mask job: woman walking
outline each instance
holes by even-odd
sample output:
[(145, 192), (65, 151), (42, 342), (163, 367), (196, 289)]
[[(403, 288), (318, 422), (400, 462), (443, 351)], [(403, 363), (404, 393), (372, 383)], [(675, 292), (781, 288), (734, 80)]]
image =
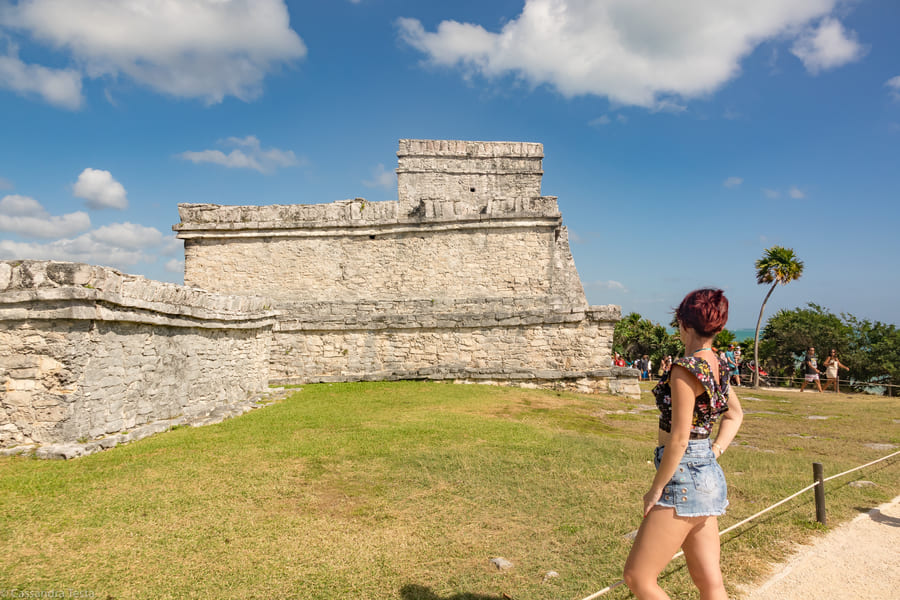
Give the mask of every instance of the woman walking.
[(829, 356), (824, 361), (826, 380), (824, 390), (827, 390), (832, 384), (835, 392), (839, 392), (839, 368), (841, 368), (849, 371), (849, 367), (840, 362), (836, 353), (836, 349), (831, 349)]
[[(624, 568), (624, 581), (639, 600), (670, 598), (657, 583), (657, 578), (679, 548), (683, 549), (689, 572), (702, 600), (722, 600), (727, 598), (721, 572), (717, 516), (723, 514), (728, 503), (724, 475), (717, 462), (737, 433), (743, 417), (739, 400), (729, 386), (730, 372), (726, 364), (718, 359), (711, 347), (715, 335), (725, 327), (728, 315), (728, 302), (721, 290), (701, 289), (688, 294), (675, 311), (681, 338), (685, 348), (685, 356), (674, 360), (670, 372), (654, 389), (657, 405), (661, 412), (655, 460), (657, 471), (649, 490), (643, 497), (643, 520)], [(717, 434), (711, 444), (709, 438), (717, 418), (721, 418)]]

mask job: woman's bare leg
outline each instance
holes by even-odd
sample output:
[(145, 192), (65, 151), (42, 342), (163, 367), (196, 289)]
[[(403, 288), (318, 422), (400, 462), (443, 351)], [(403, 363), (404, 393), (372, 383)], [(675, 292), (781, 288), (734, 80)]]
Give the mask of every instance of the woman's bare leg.
[(673, 508), (656, 507), (651, 510), (642, 523), (624, 567), (624, 580), (638, 600), (667, 600), (671, 598), (658, 586), (657, 578), (679, 549), (696, 524), (697, 520), (677, 516)]
[(718, 530), (717, 517), (701, 517), (700, 520), (688, 534), (682, 545), (688, 569), (694, 583), (700, 592), (700, 600), (727, 600), (720, 564), (720, 543)]

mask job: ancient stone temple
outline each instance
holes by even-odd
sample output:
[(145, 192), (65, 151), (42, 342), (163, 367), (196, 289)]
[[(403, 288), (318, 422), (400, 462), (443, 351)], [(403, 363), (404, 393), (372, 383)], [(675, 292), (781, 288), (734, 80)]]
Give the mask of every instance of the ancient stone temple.
[(538, 143), (400, 140), (397, 201), (371, 202), (359, 198), (326, 204), (254, 206), (179, 204), (180, 223), (173, 228), (185, 243), (185, 285), (225, 294), (266, 297), (277, 314), (270, 350), (269, 381), (285, 383), (426, 378), (544, 386), (639, 395), (634, 371), (611, 366), (612, 327), (620, 317), (619, 306), (589, 306), (572, 257), (556, 197), (541, 195), (543, 147)]

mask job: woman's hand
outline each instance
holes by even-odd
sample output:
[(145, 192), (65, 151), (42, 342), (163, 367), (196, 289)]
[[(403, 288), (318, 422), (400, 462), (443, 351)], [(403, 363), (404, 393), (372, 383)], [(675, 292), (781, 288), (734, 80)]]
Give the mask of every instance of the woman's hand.
[(643, 515), (645, 518), (656, 503), (660, 498), (662, 494), (662, 489), (657, 490), (652, 487), (643, 497)]

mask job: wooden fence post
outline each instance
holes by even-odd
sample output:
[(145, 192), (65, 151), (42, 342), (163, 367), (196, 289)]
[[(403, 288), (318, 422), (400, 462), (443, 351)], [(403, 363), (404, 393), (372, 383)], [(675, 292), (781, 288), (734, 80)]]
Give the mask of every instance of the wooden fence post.
[(816, 509), (816, 520), (823, 525), (827, 525), (826, 520), (825, 495), (824, 486), (824, 469), (821, 463), (813, 462), (813, 472), (814, 478), (817, 484), (814, 490)]

